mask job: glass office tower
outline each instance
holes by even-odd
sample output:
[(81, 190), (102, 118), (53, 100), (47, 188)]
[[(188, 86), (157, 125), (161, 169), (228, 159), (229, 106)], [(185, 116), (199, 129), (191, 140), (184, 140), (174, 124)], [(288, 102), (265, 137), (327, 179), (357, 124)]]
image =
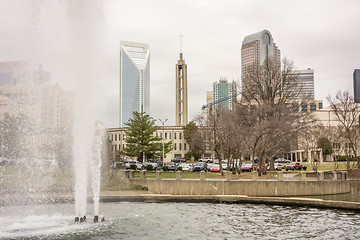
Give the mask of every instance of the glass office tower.
[(353, 79), (354, 95), (354, 100), (356, 103), (360, 103), (360, 69), (355, 69), (353, 73)]
[(133, 111), (150, 113), (150, 53), (148, 44), (131, 42), (121, 41), (120, 44), (120, 127), (126, 127), (125, 123), (131, 118)]

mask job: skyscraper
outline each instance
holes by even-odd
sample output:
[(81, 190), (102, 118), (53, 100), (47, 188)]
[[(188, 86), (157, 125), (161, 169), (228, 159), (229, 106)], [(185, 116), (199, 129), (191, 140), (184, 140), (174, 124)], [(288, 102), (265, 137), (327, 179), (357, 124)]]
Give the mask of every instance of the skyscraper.
[(360, 103), (360, 69), (355, 69), (353, 75), (353, 79), (354, 95), (354, 100), (356, 103)]
[(247, 36), (243, 39), (241, 50), (241, 65), (242, 85), (242, 89), (244, 89), (244, 84), (246, 84), (246, 79), (245, 75), (246, 71), (246, 68), (255, 65), (262, 65), (267, 58), (272, 59), (279, 67), (281, 62), (280, 55), (280, 51), (274, 42), (271, 34), (268, 30), (264, 30)]
[(188, 106), (187, 85), (187, 64), (186, 64), (184, 59), (183, 58), (183, 54), (184, 53), (180, 52), (178, 63), (176, 65), (176, 126), (185, 126), (188, 122)]
[(298, 70), (294, 71), (298, 76), (297, 80), (298, 84), (298, 90), (297, 99), (294, 100), (313, 100), (315, 99), (314, 90), (314, 70), (309, 68), (306, 70)]
[(229, 82), (224, 78), (225, 79), (221, 79), (217, 82), (216, 80), (213, 84), (213, 101), (217, 101), (225, 98), (230, 97), (229, 99), (226, 100), (218, 103), (214, 105), (215, 109), (232, 110), (234, 106), (236, 97), (231, 97), (236, 95), (236, 83), (235, 81)]
[(150, 53), (148, 44), (132, 42), (122, 41), (120, 43), (120, 127), (124, 127), (125, 123), (132, 117), (132, 112), (136, 111), (139, 112), (145, 112), (149, 114), (150, 110)]

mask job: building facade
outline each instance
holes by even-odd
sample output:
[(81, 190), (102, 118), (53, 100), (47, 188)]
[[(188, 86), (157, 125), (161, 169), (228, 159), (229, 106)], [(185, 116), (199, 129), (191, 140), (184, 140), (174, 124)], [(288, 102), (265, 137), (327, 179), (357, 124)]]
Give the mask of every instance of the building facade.
[(72, 93), (63, 91), (59, 85), (50, 82), (50, 73), (43, 70), (42, 65), (24, 61), (18, 62), (0, 62), (0, 121), (3, 121), (7, 115), (15, 118), (19, 117), (28, 125), (24, 137), (24, 143), (31, 151), (27, 153), (27, 157), (50, 158), (56, 153), (49, 151), (44, 151), (45, 147), (54, 149), (57, 144), (62, 141), (70, 142), (68, 138), (72, 129), (73, 115), (73, 97)]
[(133, 42), (121, 41), (120, 44), (120, 116), (120, 127), (124, 127), (126, 122), (131, 118), (133, 111), (150, 113), (150, 55), (149, 46), (146, 44)]
[(354, 96), (354, 100), (356, 103), (360, 103), (360, 69), (355, 69), (353, 75), (353, 80)]
[[(189, 147), (184, 138), (183, 131), (183, 126), (164, 126), (164, 128), (160, 127), (155, 133), (154, 131), (154, 136), (158, 136), (158, 137), (162, 138), (165, 143), (172, 141), (172, 149), (165, 157), (164, 162), (170, 162), (172, 158), (181, 157), (185, 157), (185, 153), (189, 152)], [(112, 128), (107, 130), (108, 138), (111, 143), (114, 154), (118, 151), (119, 152), (125, 151), (126, 145), (126, 134), (127, 128)], [(122, 156), (122, 158), (129, 158), (126, 156)]]
[(296, 70), (295, 73), (297, 76), (297, 80), (298, 86), (296, 90), (298, 92), (294, 95), (298, 96), (296, 100), (302, 100), (306, 101), (309, 100), (313, 100), (315, 99), (314, 82), (314, 70), (309, 68), (306, 70)]
[(218, 103), (214, 105), (215, 110), (219, 109), (226, 110), (233, 110), (236, 101), (236, 97), (232, 97), (232, 96), (236, 96), (236, 81), (228, 82), (227, 79), (223, 78), (218, 81), (213, 82), (213, 101), (217, 101), (228, 97), (230, 98), (226, 100)]
[(243, 84), (246, 84), (246, 79), (245, 75), (247, 68), (256, 65), (262, 65), (266, 59), (272, 59), (272, 61), (280, 67), (281, 60), (280, 51), (276, 45), (272, 37), (271, 33), (267, 30), (262, 30), (264, 31), (259, 32), (246, 36), (243, 40), (241, 50), (241, 67), (242, 85), (242, 89), (245, 89)]

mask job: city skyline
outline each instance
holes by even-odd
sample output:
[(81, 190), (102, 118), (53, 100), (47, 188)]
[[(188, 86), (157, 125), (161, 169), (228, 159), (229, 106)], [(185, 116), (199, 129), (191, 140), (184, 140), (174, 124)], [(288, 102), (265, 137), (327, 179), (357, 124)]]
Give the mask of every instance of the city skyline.
[[(85, 86), (103, 92), (103, 96), (96, 96), (96, 100), (102, 107), (97, 115), (101, 117), (107, 127), (119, 127), (119, 41), (123, 39), (139, 42), (147, 42), (151, 47), (151, 107), (150, 115), (155, 119), (169, 119), (165, 125), (175, 125), (175, 87), (174, 64), (177, 60), (180, 46), (178, 36), (181, 31), (184, 35), (182, 49), (189, 67), (188, 76), (189, 122), (199, 112), (206, 99), (206, 91), (211, 90), (213, 82), (222, 77), (237, 81), (240, 77), (241, 43), (245, 36), (266, 29), (270, 31), (281, 51), (281, 56), (294, 61), (296, 69), (312, 68), (316, 72), (315, 81), (315, 99), (323, 100), (326, 107), (326, 96), (330, 94), (334, 96), (337, 90), (347, 90), (353, 93), (353, 70), (359, 68), (360, 47), (358, 41), (360, 34), (353, 30), (360, 24), (357, 10), (360, 6), (359, 1), (349, 1), (345, 4), (339, 1), (301, 1), (296, 2), (278, 1), (228, 1), (221, 3), (214, 1), (187, 1), (171, 2), (156, 0), (156, 4), (145, 1), (134, 2), (130, 1), (43, 1), (28, 0), (0, 1), (0, 31), (2, 35), (0, 62), (25, 60), (40, 63), (51, 73), (53, 82), (58, 82), (67, 90), (79, 89)], [(86, 91), (85, 96), (94, 95), (93, 91)], [(182, 17), (185, 10), (187, 17)], [(133, 18), (136, 11), (138, 18)]]

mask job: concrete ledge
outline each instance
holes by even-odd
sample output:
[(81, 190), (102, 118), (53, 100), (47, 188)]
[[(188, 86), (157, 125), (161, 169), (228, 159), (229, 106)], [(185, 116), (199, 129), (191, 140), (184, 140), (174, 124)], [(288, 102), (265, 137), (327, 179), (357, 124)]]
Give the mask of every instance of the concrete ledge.
[(301, 206), (321, 208), (352, 210), (360, 211), (360, 202), (352, 202), (336, 201), (316, 199), (304, 198), (296, 198), (292, 197), (290, 198), (268, 197), (255, 197), (232, 195), (215, 195), (211, 196), (195, 195), (190, 196), (186, 195), (168, 195), (146, 194), (136, 196), (111, 196), (101, 197), (101, 202), (117, 202), (121, 201), (144, 202), (158, 203), (169, 202), (176, 202), (199, 203), (223, 203), (236, 204), (240, 203), (259, 204), (281, 205), (284, 206)]
[[(120, 192), (116, 191), (110, 191), (106, 192), (102, 192), (100, 198), (100, 202), (147, 202), (155, 203), (174, 202), (197, 203), (220, 203), (239, 204), (243, 203), (254, 204), (263, 204), (289, 206), (300, 206), (322, 208), (339, 209), (360, 211), (360, 202), (353, 202), (337, 201), (296, 197), (256, 197), (240, 195), (213, 195), (209, 196), (201, 195), (177, 195), (155, 194), (151, 194), (147, 192), (139, 191)], [(0, 205), (24, 205), (33, 204), (56, 203), (64, 203), (73, 204), (75, 198), (71, 195), (60, 195), (55, 198), (51, 197), (30, 196), (21, 198), (1, 197), (0, 200)], [(88, 201), (92, 202), (92, 197), (88, 196)]]

